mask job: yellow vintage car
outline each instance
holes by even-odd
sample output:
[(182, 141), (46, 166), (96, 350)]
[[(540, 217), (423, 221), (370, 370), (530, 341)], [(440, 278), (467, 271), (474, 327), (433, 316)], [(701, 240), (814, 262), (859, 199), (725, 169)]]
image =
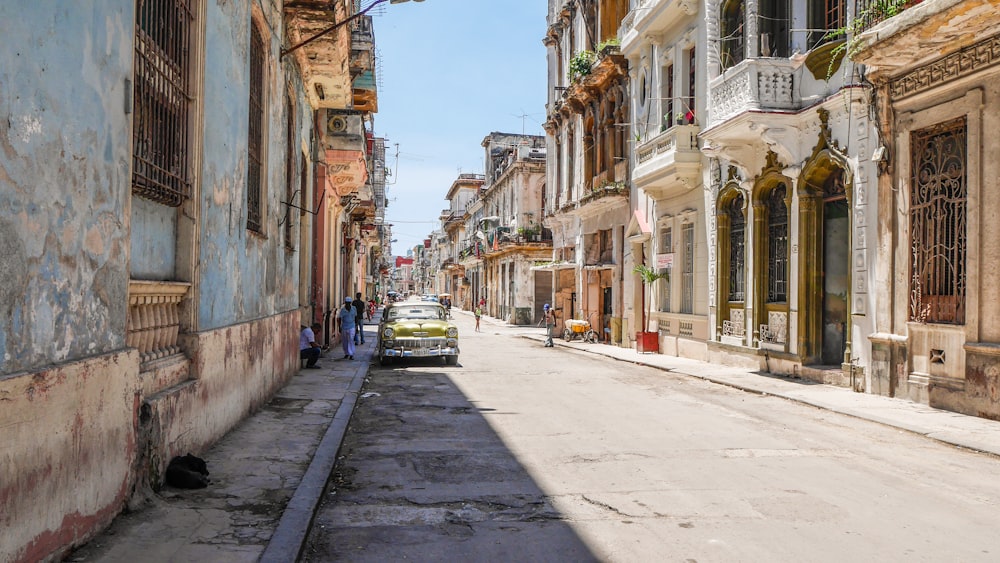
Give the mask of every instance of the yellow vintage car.
[(445, 308), (437, 302), (415, 301), (405, 301), (388, 305), (383, 311), (379, 331), (379, 339), (377, 349), (379, 365), (385, 365), (397, 358), (442, 357), (448, 365), (457, 365), (459, 353), (457, 327), (447, 320), (447, 314)]

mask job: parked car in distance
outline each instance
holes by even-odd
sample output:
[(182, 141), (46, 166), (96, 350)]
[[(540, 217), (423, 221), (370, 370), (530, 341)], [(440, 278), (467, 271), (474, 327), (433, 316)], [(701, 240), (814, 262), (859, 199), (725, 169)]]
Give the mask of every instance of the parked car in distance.
[(376, 351), (380, 365), (385, 365), (398, 358), (443, 357), (447, 365), (457, 365), (459, 352), (458, 341), (458, 330), (455, 324), (447, 320), (446, 309), (437, 302), (417, 301), (408, 301), (390, 304), (383, 310), (381, 322), (379, 326), (379, 338)]

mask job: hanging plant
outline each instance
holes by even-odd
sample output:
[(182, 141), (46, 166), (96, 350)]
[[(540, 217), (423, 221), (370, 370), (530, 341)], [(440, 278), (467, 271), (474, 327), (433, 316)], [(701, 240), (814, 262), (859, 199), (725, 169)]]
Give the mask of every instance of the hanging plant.
[(588, 75), (590, 74), (597, 56), (593, 51), (583, 50), (578, 53), (570, 60), (569, 67), (569, 72), (571, 80)]

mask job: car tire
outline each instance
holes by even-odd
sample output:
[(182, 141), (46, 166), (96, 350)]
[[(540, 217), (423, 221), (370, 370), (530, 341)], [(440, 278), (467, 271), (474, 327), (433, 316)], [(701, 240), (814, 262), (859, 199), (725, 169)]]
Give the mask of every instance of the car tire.
[(393, 358), (389, 357), (379, 354), (378, 358), (378, 362), (380, 366), (384, 366), (391, 365)]
[(458, 355), (451, 355), (449, 356), (445, 356), (445, 362), (447, 365), (454, 366), (458, 364)]

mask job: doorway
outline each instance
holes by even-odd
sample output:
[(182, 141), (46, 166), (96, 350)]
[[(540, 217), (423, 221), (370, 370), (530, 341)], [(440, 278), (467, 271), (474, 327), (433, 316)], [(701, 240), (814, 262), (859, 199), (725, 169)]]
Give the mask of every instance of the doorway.
[(825, 201), (823, 211), (823, 263), (822, 344), (821, 357), (823, 365), (840, 365), (843, 361), (846, 348), (848, 313), (848, 295), (850, 287), (849, 270), (850, 261), (849, 210), (846, 198)]

